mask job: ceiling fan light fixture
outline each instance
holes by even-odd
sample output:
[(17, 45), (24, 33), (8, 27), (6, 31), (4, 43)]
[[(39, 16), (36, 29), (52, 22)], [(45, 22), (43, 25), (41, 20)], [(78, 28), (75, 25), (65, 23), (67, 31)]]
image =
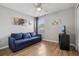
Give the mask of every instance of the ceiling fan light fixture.
[(43, 9), (41, 7), (37, 7), (36, 9), (37, 11), (41, 11)]

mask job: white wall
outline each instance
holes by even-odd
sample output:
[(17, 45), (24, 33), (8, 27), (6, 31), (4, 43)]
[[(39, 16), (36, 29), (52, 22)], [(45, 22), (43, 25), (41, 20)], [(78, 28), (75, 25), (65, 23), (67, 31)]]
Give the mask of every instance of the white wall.
[[(45, 40), (48, 40), (57, 42), (58, 40), (58, 36), (60, 32), (60, 28), (62, 25), (66, 25), (67, 34), (71, 35), (70, 36), (70, 42), (73, 44), (75, 44), (75, 13), (74, 8), (71, 8), (64, 10), (54, 13), (52, 13), (46, 16), (40, 17), (40, 21), (41, 19), (45, 21), (44, 25), (45, 24), (44, 28), (45, 27), (44, 31), (44, 35), (43, 36)], [(61, 18), (62, 21), (60, 25), (52, 25), (53, 20), (60, 20)]]
[[(0, 48), (8, 45), (8, 35), (9, 37), (12, 32), (30, 32), (34, 31), (34, 20), (33, 22), (34, 18), (26, 15), (13, 10), (7, 8), (2, 6), (0, 6)], [(29, 21), (33, 24), (30, 25), (26, 24), (28, 25), (21, 26), (17, 26), (13, 24), (13, 18), (16, 17), (22, 17), (27, 20), (27, 23)], [(28, 12), (28, 11), (27, 10), (27, 12)]]

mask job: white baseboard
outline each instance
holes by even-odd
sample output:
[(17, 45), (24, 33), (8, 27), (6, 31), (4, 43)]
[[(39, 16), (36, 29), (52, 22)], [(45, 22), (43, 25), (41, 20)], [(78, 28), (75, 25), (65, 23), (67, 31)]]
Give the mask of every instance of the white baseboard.
[[(44, 39), (42, 40), (53, 42), (58, 43), (60, 42), (52, 40)], [(75, 44), (71, 43), (70, 42), (70, 46), (76, 47)]]
[(53, 42), (58, 43), (58, 41), (51, 40), (45, 39), (42, 40)]
[(8, 48), (8, 44), (7, 46), (1, 47), (0, 48), (1, 49)]
[(72, 43), (70, 43), (70, 46), (72, 46), (76, 48), (76, 45)]

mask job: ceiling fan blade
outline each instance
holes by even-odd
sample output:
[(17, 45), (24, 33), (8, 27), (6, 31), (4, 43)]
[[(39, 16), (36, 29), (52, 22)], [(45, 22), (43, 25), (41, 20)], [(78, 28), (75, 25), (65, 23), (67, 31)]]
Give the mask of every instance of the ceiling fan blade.
[(42, 4), (40, 3), (35, 3), (35, 5), (34, 3), (35, 7), (42, 7)]

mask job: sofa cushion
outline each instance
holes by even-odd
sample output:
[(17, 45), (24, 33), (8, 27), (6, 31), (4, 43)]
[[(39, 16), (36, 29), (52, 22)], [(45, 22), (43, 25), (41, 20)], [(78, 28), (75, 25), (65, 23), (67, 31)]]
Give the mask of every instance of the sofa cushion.
[(23, 34), (21, 33), (12, 33), (11, 36), (12, 37), (16, 39), (17, 40), (21, 39)]
[(39, 39), (39, 36), (35, 36), (37, 37), (31, 37), (30, 40), (37, 39)]
[(36, 34), (37, 33), (34, 32), (30, 33), (32, 37), (36, 36)]
[(16, 40), (15, 43), (18, 44), (23, 43), (28, 41), (28, 39), (22, 39), (20, 40)]
[(30, 33), (24, 33), (23, 36), (23, 38), (30, 38), (31, 37)]

